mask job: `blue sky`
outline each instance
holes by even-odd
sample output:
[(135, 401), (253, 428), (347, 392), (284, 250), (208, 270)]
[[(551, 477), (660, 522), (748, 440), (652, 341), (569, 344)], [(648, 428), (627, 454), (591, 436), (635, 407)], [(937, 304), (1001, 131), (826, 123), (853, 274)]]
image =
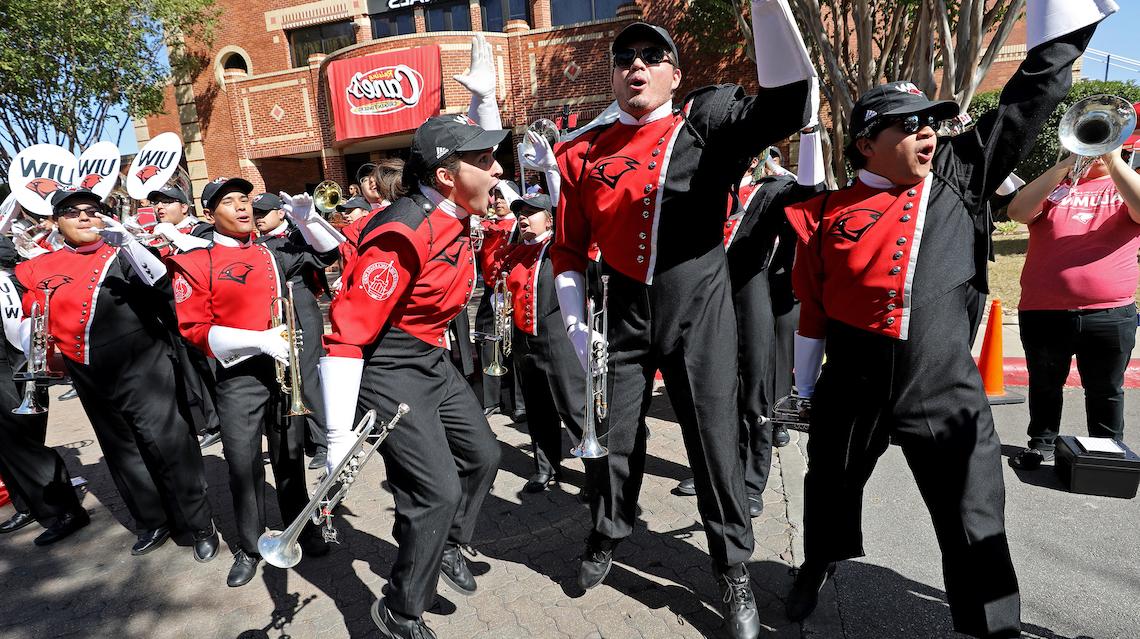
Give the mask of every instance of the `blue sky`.
[[(1098, 28), (1090, 47), (1114, 55), (1140, 61), (1140, 3), (1135, 0), (1119, 0), (1120, 11)], [(1102, 56), (1089, 56), (1084, 62), (1083, 73), (1087, 77), (1103, 80), (1105, 73), (1105, 64)], [(1140, 65), (1129, 65), (1133, 70), (1112, 66), (1108, 67), (1108, 76), (1110, 80), (1132, 80), (1140, 82)], [(119, 141), (121, 151), (126, 154), (135, 153), (137, 149), (133, 128), (129, 126)], [(114, 130), (105, 132), (104, 139), (112, 139), (117, 133), (117, 127), (107, 127)]]

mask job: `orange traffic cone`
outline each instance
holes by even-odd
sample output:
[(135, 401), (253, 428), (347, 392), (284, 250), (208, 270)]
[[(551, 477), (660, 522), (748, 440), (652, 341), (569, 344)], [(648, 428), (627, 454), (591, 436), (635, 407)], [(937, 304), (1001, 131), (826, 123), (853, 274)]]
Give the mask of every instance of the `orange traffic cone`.
[(978, 363), (979, 371), (982, 377), (985, 391), (991, 405), (1023, 403), (1025, 398), (1015, 393), (1007, 392), (1004, 385), (1002, 318), (1001, 304), (1000, 299), (995, 298), (991, 305), (985, 336)]

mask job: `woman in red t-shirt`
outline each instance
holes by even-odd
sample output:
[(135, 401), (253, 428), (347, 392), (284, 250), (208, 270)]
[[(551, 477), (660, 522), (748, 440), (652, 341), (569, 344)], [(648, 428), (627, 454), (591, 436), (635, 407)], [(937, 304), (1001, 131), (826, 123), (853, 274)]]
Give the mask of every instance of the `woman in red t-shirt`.
[(1086, 175), (1072, 186), (1067, 179), (1075, 158), (1066, 158), (1022, 189), (1008, 207), (1009, 218), (1028, 225), (1030, 235), (1027, 259), (1021, 277), (1022, 295), (1019, 307), (1019, 323), (1029, 376), (1029, 446), (1009, 462), (1016, 468), (1032, 469), (1054, 458), (1054, 442), (1058, 434), (1062, 408), (1062, 389), (1075, 354), (1085, 396), (1088, 433), (1092, 436), (1123, 438), (1123, 379), (1136, 339), (1137, 316), (1135, 294), (1140, 274), (1136, 253), (1140, 248), (1140, 178), (1115, 151), (1095, 160)]

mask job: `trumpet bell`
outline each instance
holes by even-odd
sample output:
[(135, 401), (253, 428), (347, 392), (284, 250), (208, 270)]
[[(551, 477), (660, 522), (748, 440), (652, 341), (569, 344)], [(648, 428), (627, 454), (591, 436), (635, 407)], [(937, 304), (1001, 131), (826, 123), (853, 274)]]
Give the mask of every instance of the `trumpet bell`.
[(586, 459), (595, 459), (607, 456), (609, 451), (596, 437), (591, 438), (584, 438), (574, 447), (569, 451), (574, 457)]
[[(528, 125), (527, 132), (533, 132), (546, 139), (551, 148), (560, 140), (560, 133), (556, 124), (550, 120), (545, 118), (541, 118)], [(524, 156), (533, 156), (535, 151), (532, 144), (526, 136), (523, 137), (523, 152)]]
[(484, 374), (495, 377), (501, 377), (507, 373), (508, 369), (501, 365), (498, 361), (492, 360), (492, 362), (482, 369)]
[(258, 540), (258, 551), (268, 564), (281, 568), (291, 568), (299, 563), (303, 555), (301, 547), (297, 539), (284, 538), (285, 532), (281, 531), (270, 530), (260, 536)]
[(1076, 103), (1065, 112), (1058, 127), (1058, 133), (1061, 145), (1073, 154), (1084, 157), (1097, 157), (1110, 152), (1123, 145), (1136, 127), (1137, 119), (1136, 112), (1131, 103), (1120, 97), (1109, 95), (1094, 95), (1081, 100)]

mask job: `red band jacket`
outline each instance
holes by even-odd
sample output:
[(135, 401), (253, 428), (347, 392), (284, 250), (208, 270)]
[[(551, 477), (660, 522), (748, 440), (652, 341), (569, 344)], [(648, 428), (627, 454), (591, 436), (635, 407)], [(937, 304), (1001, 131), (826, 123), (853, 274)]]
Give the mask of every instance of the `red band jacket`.
[(794, 290), (801, 303), (799, 333), (805, 337), (824, 338), (830, 320), (902, 340), (908, 338), (911, 312), (968, 282), (984, 285), (985, 261), (989, 252), (989, 200), (1006, 177), (1028, 153), (1047, 120), (1072, 84), (1071, 66), (1085, 49), (1095, 27), (1088, 27), (1033, 48), (1003, 90), (998, 107), (981, 116), (975, 129), (951, 138), (940, 138), (927, 179), (913, 185), (892, 185), (881, 177), (863, 172), (853, 186), (785, 208), (798, 239), (793, 275)]
[(514, 215), (484, 222), (484, 241), (479, 253), (480, 267), (491, 288), (503, 273), (507, 273), (507, 290), (511, 293), (513, 321), (517, 329), (529, 335), (539, 336), (541, 320), (551, 314), (558, 314), (560, 327), (561, 323), (548, 254), (551, 238), (550, 234), (531, 244), (522, 243), (512, 244), (509, 239), (514, 223)]
[(474, 256), (470, 244), (469, 216), (449, 201), (443, 199), (438, 206), (418, 193), (398, 200), (382, 212), (374, 215), (362, 231), (352, 272), (342, 275), (341, 295), (331, 311), (332, 332), (323, 338), (329, 356), (361, 358), (364, 347), (374, 343), (387, 328), (399, 329), (433, 346), (448, 347), (447, 326), (465, 307), (473, 292), (476, 278)]

